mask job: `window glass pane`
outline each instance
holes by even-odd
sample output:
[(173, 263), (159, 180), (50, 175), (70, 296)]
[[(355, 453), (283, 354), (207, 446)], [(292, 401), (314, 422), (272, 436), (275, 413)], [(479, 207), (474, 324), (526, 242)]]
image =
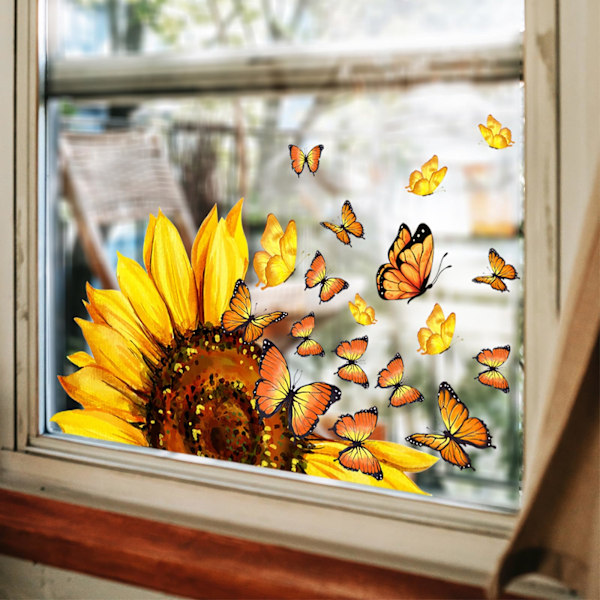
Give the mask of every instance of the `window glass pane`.
[[(523, 88), (518, 78), (484, 83), (450, 81), (300, 93), (211, 94), (200, 97), (105, 100), (52, 97), (48, 103), (49, 177), (47, 259), (48, 361), (47, 428), (59, 433), (53, 414), (84, 405), (87, 421), (58, 420), (65, 431), (213, 457), (358, 481), (348, 466), (368, 471), (361, 483), (376, 484), (381, 464), (384, 481), (406, 491), (424, 491), (437, 497), (509, 508), (517, 506), (521, 465), (522, 317), (523, 282), (504, 270), (506, 293), (472, 279), (492, 274), (491, 249), (522, 274), (522, 184)], [(253, 315), (285, 310), (288, 316), (268, 326), (258, 340), (240, 344), (246, 325), (232, 334), (195, 325), (196, 297), (178, 295), (188, 275), (166, 220), (157, 221), (154, 237), (147, 235), (148, 216), (161, 210), (176, 224), (189, 251), (195, 233), (214, 205), (224, 218), (244, 196), (242, 221), (250, 262), (245, 280), (251, 297), (247, 307)], [(312, 393), (310, 403), (332, 403), (322, 416), (290, 423), (278, 414), (262, 422), (256, 401), (264, 416), (281, 404), (300, 409), (303, 394), (275, 396), (272, 405), (253, 392), (265, 337), (280, 350), (295, 388), (320, 381), (340, 389)], [(216, 311), (243, 312), (240, 301), (231, 303), (237, 239), (224, 224), (208, 250), (222, 259), (203, 279), (203, 320)], [(252, 259), (266, 246), (260, 243), (271, 212), (284, 230), (291, 219), (298, 228), (295, 264), (277, 241), (284, 283), (263, 290)], [(343, 278), (349, 285), (324, 303), (329, 285), (306, 289), (306, 272), (317, 270), (316, 253), (323, 255), (329, 276)], [(503, 149), (490, 148), (479, 129), (490, 113), (511, 130), (513, 144)], [(314, 312), (314, 330), (305, 335), (321, 344), (324, 356), (300, 356), (296, 351), (304, 338), (290, 336), (292, 325)], [(377, 408), (377, 425), (366, 442), (341, 427), (358, 423), (340, 416)], [(412, 194), (406, 187), (423, 190), (411, 174), (437, 156), (440, 184), (427, 195)], [(290, 144), (305, 150), (324, 146), (314, 176), (307, 164), (299, 176), (291, 169)], [(394, 407), (389, 400), (400, 378), (396, 353), (402, 356), (405, 384), (417, 389), (423, 400)], [(440, 383), (447, 382), (463, 404), (456, 404), (444, 385), (440, 396), (461, 414), (465, 405), (476, 420), (461, 427), (438, 406)], [(274, 367), (280, 356), (266, 352), (259, 374), (275, 388), (286, 391), (285, 371)], [(342, 341), (358, 340), (368, 336), (367, 349), (349, 369), (334, 351)], [(511, 386), (507, 394), (476, 379), (488, 367), (474, 359), (481, 350), (511, 346), (508, 359), (497, 349), (484, 379)], [(350, 228), (347, 245), (342, 242), (346, 232), (321, 226), (324, 221), (338, 226), (347, 200), (364, 230)], [(412, 256), (390, 249), (403, 223), (414, 237)], [(440, 333), (440, 320), (430, 316), (438, 304), (444, 315), (443, 353), (420, 329)], [(410, 460), (429, 460), (397, 449), (409, 448), (447, 459), (410, 468)], [(72, 14), (102, 13), (100, 3), (69, 3)], [(361, 306), (356, 294), (375, 310), (355, 319), (348, 303)], [(387, 388), (376, 387), (380, 372), (387, 368), (397, 374)], [(117, 272), (118, 253), (150, 268), (152, 280), (122, 258)], [(425, 293), (411, 292), (406, 299), (388, 299), (411, 283)], [(423, 440), (435, 449), (411, 446), (406, 437), (425, 433)], [(430, 265), (419, 253), (433, 238), (434, 248)], [(94, 292), (121, 284), (125, 297)], [(393, 403), (411, 398), (411, 391), (399, 389)], [(420, 261), (420, 275), (409, 275), (411, 260)], [(275, 274), (257, 269), (263, 280), (273, 284)], [(314, 433), (298, 442), (298, 437), (316, 421)], [(60, 386), (55, 377), (75, 373)], [(210, 371), (224, 381), (202, 379)], [(72, 318), (91, 318), (95, 328)], [(338, 444), (314, 442), (313, 434)], [(180, 270), (165, 266), (171, 257)], [(363, 370), (370, 386), (360, 385)], [(466, 469), (465, 450), (474, 469)], [(413, 19), (429, 20), (412, 10)], [(339, 378), (355, 376), (357, 383)]]

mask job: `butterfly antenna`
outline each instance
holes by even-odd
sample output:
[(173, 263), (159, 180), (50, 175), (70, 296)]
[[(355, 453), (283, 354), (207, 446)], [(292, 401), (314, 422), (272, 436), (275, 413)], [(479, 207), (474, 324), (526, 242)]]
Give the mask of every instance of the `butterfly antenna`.
[(452, 267), (452, 265), (448, 265), (446, 266), (442, 269), (441, 267), (444, 259), (447, 255), (447, 251), (443, 256), (438, 267), (438, 272), (437, 272), (435, 277), (428, 287), (432, 287), (437, 281), (442, 272), (447, 269)]
[(296, 386), (302, 375), (302, 371), (295, 371), (294, 378), (293, 387), (296, 388)]

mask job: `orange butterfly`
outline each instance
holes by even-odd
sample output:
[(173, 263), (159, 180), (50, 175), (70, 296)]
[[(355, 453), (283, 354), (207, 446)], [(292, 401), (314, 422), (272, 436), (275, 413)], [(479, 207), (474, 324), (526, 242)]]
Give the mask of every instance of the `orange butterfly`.
[(291, 166), (293, 170), (299, 177), (304, 168), (305, 164), (307, 165), (310, 172), (314, 175), (319, 167), (319, 160), (324, 147), (322, 144), (314, 147), (306, 154), (298, 147), (294, 145), (289, 145), (290, 156), (292, 160)]
[(296, 389), (292, 387), (289, 370), (285, 359), (277, 347), (270, 340), (265, 339), (263, 343), (263, 349), (259, 364), (259, 372), (260, 378), (256, 383), (254, 391), (254, 397), (257, 409), (262, 418), (267, 418), (275, 414), (284, 406), (287, 412), (289, 429), (298, 437), (304, 437), (311, 433), (317, 424), (319, 417), (323, 415), (333, 403), (341, 400), (341, 390), (335, 386), (321, 382), (313, 383), (302, 386)]
[(398, 352), (388, 364), (387, 367), (381, 370), (378, 375), (378, 382), (376, 387), (387, 388), (393, 387), (394, 390), (390, 398), (390, 406), (398, 407), (418, 401), (420, 402), (424, 399), (422, 395), (416, 388), (403, 384), (402, 380), (404, 372), (404, 366), (401, 356)]
[(334, 232), (339, 240), (343, 243), (351, 246), (349, 234), (351, 234), (358, 238), (364, 238), (364, 229), (362, 224), (358, 222), (350, 202), (346, 200), (342, 207), (342, 221), (341, 225), (337, 225), (327, 222), (321, 222), (320, 225)]
[(344, 341), (340, 342), (334, 351), (338, 357), (348, 361), (335, 372), (341, 379), (355, 383), (367, 388), (369, 385), (367, 376), (363, 369), (355, 362), (363, 356), (367, 348), (368, 342), (368, 336), (354, 339), (350, 341)]
[(320, 302), (326, 302), (332, 299), (335, 295), (348, 288), (349, 284), (344, 279), (336, 277), (326, 277), (326, 263), (321, 253), (317, 251), (308, 271), (306, 272), (305, 277), (306, 288), (312, 288), (318, 285), (321, 286), (319, 294), (320, 298)]
[(304, 340), (297, 346), (296, 353), (303, 357), (310, 356), (324, 356), (325, 354), (322, 345), (310, 338), (315, 325), (315, 316), (313, 312), (299, 320), (295, 322), (292, 326), (290, 333), (292, 337), (298, 338)]
[(249, 343), (254, 341), (261, 337), (265, 328), (271, 324), (279, 321), (287, 316), (287, 312), (277, 311), (263, 315), (257, 316), (251, 314), (251, 300), (250, 293), (244, 281), (240, 279), (236, 282), (232, 297), (229, 303), (230, 309), (225, 311), (222, 316), (222, 325), (224, 330), (230, 333), (237, 332), (241, 332), (244, 341)]
[(408, 226), (402, 223), (396, 237), (388, 252), (389, 262), (379, 268), (376, 278), (377, 289), (380, 297), (385, 300), (391, 300), (408, 299), (408, 302), (421, 295), (435, 284), (441, 272), (447, 268), (439, 269), (435, 279), (428, 284), (432, 266), (434, 245), (431, 230), (426, 224), (420, 224), (412, 238)]
[(370, 450), (365, 447), (364, 443), (372, 434), (377, 424), (378, 412), (376, 406), (356, 412), (353, 416), (349, 414), (341, 415), (332, 429), (338, 437), (351, 442), (350, 446), (340, 452), (337, 459), (342, 466), (349, 470), (358, 471), (371, 476), (378, 480), (383, 480), (383, 473), (379, 461)]
[(479, 448), (496, 447), (491, 444), (492, 439), (488, 429), (483, 421), (474, 417), (469, 417), (469, 412), (467, 408), (459, 399), (448, 383), (442, 382), (439, 387), (438, 398), (438, 403), (443, 423), (446, 429), (442, 434), (413, 434), (405, 439), (414, 445), (420, 446), (424, 445), (440, 452), (441, 457), (446, 461), (462, 469), (472, 467), (468, 454), (463, 450), (462, 446), (469, 445)]
[(518, 279), (517, 272), (513, 266), (506, 263), (492, 247), (489, 251), (489, 261), (493, 274), (489, 276), (478, 276), (471, 281), (478, 283), (484, 283), (489, 284), (492, 288), (501, 292), (508, 291), (506, 284), (501, 280), (506, 279), (511, 280)]
[(510, 346), (496, 347), (492, 349), (482, 349), (477, 356), (473, 358), (489, 369), (479, 374), (476, 378), (483, 384), (500, 390), (505, 393), (509, 393), (509, 385), (507, 379), (497, 370), (508, 358), (510, 351)]

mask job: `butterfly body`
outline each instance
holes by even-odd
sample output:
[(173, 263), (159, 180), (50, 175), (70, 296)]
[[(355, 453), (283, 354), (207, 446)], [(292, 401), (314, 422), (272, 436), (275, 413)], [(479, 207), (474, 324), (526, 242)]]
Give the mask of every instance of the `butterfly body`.
[(302, 357), (311, 356), (319, 356), (323, 357), (325, 353), (321, 344), (310, 338), (315, 325), (315, 316), (312, 312), (293, 324), (290, 333), (292, 337), (302, 340), (296, 348), (296, 353)]
[(388, 252), (389, 263), (381, 265), (376, 276), (376, 283), (379, 296), (385, 300), (400, 300), (405, 299), (409, 302), (423, 294), (432, 287), (435, 282), (429, 283), (429, 279), (433, 262), (433, 253), (434, 247), (433, 236), (429, 227), (422, 222), (412, 236), (407, 225), (403, 223), (399, 229), (397, 235)]
[(261, 337), (265, 328), (273, 323), (280, 321), (287, 316), (287, 312), (278, 311), (258, 316), (251, 314), (251, 299), (249, 290), (243, 280), (238, 280), (235, 285), (232, 297), (230, 301), (230, 308), (223, 313), (222, 318), (222, 326), (225, 331), (229, 333), (241, 333), (242, 337), (245, 342), (252, 342)]
[(337, 436), (349, 442), (349, 446), (340, 452), (336, 460), (348, 470), (360, 471), (379, 480), (383, 479), (383, 473), (379, 461), (364, 444), (372, 434), (377, 424), (378, 414), (376, 406), (356, 412), (353, 416), (349, 414), (341, 415), (332, 429)]
[(496, 347), (492, 349), (482, 349), (477, 356), (473, 357), (477, 362), (489, 368), (482, 372), (475, 378), (483, 384), (495, 388), (507, 394), (510, 390), (508, 380), (498, 369), (507, 360), (510, 353), (510, 346)]
[(399, 407), (415, 402), (422, 402), (424, 398), (420, 392), (415, 388), (407, 385), (403, 382), (404, 366), (401, 356), (398, 352), (387, 366), (379, 372), (376, 387), (387, 388), (394, 388), (390, 400), (390, 406)]
[(319, 167), (319, 160), (324, 147), (322, 144), (314, 147), (306, 154), (298, 147), (294, 145), (288, 145), (291, 160), (292, 158), (291, 168), (299, 177), (303, 170), (305, 165), (306, 165), (308, 169), (314, 176)]
[(325, 228), (334, 232), (339, 240), (346, 245), (351, 245), (350, 238), (350, 234), (358, 238), (364, 238), (364, 230), (363, 225), (359, 222), (357, 220), (351, 204), (347, 199), (342, 206), (342, 221), (340, 225), (336, 225), (328, 222), (321, 222), (320, 224)]
[(438, 405), (445, 428), (441, 434), (423, 434), (419, 433), (408, 436), (405, 440), (417, 446), (426, 446), (440, 452), (441, 457), (446, 461), (462, 469), (467, 468), (473, 468), (469, 456), (463, 447), (469, 445), (478, 448), (495, 447), (491, 444), (492, 439), (489, 430), (483, 421), (475, 417), (470, 417), (468, 409), (460, 400), (448, 383), (442, 382), (439, 387), (438, 398)]
[(354, 339), (350, 341), (344, 341), (340, 342), (334, 351), (337, 356), (348, 361), (338, 369), (335, 374), (342, 379), (360, 385), (365, 388), (368, 388), (369, 384), (367, 376), (363, 369), (356, 363), (366, 351), (368, 343), (368, 336)]
[(317, 251), (305, 276), (305, 289), (320, 286), (319, 293), (320, 302), (325, 302), (329, 301), (337, 294), (349, 287), (348, 282), (341, 278), (337, 277), (326, 277), (326, 265), (325, 260), (321, 253)]
[(335, 386), (322, 382), (318, 382), (305, 385), (296, 388), (292, 386), (289, 370), (285, 359), (277, 347), (269, 340), (264, 340), (262, 354), (259, 360), (259, 373), (260, 377), (255, 384), (254, 397), (259, 415), (263, 418), (267, 418), (279, 412), (282, 408), (286, 409), (289, 429), (298, 437), (302, 438), (311, 433), (317, 424), (320, 416), (324, 414), (333, 403), (341, 400), (341, 390)]
[(506, 284), (503, 280), (510, 280), (519, 279), (518, 274), (514, 266), (506, 263), (503, 258), (499, 255), (495, 249), (490, 248), (488, 258), (492, 271), (492, 275), (482, 276), (475, 277), (472, 281), (476, 283), (484, 283), (490, 285), (492, 288), (501, 292), (509, 291)]

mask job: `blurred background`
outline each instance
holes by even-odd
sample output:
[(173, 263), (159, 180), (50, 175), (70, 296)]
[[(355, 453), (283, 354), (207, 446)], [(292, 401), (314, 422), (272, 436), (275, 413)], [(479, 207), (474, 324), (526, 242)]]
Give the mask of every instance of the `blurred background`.
[[(521, 273), (523, 264), (522, 224), (523, 176), (522, 0), (465, 0), (405, 0), (340, 2), (303, 0), (50, 0), (47, 5), (46, 124), (46, 191), (43, 265), (48, 275), (42, 301), (46, 322), (46, 420), (57, 411), (76, 406), (57, 383), (56, 375), (73, 371), (66, 355), (86, 347), (73, 316), (88, 317), (82, 304), (86, 280), (98, 287), (115, 287), (116, 251), (140, 261), (148, 214), (162, 208), (177, 224), (187, 244), (214, 203), (224, 215), (241, 196), (245, 197), (244, 222), (251, 258), (258, 249), (268, 212), (275, 213), (283, 227), (293, 218), (299, 227), (296, 272), (285, 285), (261, 292), (251, 266), (247, 278), (257, 310), (287, 310), (286, 333), (294, 321), (313, 310), (317, 316), (313, 337), (326, 349), (326, 357), (299, 358), (288, 336), (274, 336), (301, 382), (321, 380), (340, 386), (344, 396), (322, 420), (324, 434), (340, 414), (377, 405), (380, 417), (377, 436), (400, 443), (413, 432), (443, 431), (436, 400), (439, 383), (447, 380), (472, 413), (487, 423), (497, 449), (469, 451), (475, 470), (460, 471), (442, 461), (415, 479), (419, 485), (439, 498), (509, 509), (518, 507), (522, 452), (522, 280), (508, 282), (510, 293), (502, 294), (470, 280), (489, 273), (488, 250), (493, 247)], [(379, 299), (374, 277), (403, 221), (414, 232), (422, 221), (432, 229), (435, 245), (433, 275), (444, 252), (451, 267), (427, 293), (410, 303)], [(456, 329), (450, 350), (437, 356), (420, 356), (417, 335), (437, 301), (447, 316), (456, 313)], [(405, 360), (405, 382), (420, 389), (426, 401), (401, 408), (388, 407), (390, 392), (375, 387), (378, 373), (398, 351)], [(340, 340), (369, 335), (369, 348), (360, 363), (370, 379), (369, 389), (342, 381), (333, 374), (342, 363), (332, 352)], [(344, 277), (351, 287), (326, 304), (319, 304), (317, 290), (304, 291), (304, 276), (317, 249), (325, 256), (329, 274)], [(475, 378), (484, 368), (472, 359), (481, 349), (510, 344), (511, 356), (501, 370), (511, 383), (509, 395), (482, 385)], [(421, 198), (405, 191), (410, 173), (436, 154), (449, 171), (435, 194)], [(349, 199), (366, 235), (345, 247), (319, 221), (339, 222), (344, 200)], [(513, 132), (514, 146), (499, 152), (488, 147), (477, 128), (491, 114)], [(289, 143), (307, 150), (321, 143), (324, 147), (318, 173), (297, 175), (290, 169)], [(365, 327), (355, 323), (347, 306), (357, 292), (375, 309), (377, 324)]]

